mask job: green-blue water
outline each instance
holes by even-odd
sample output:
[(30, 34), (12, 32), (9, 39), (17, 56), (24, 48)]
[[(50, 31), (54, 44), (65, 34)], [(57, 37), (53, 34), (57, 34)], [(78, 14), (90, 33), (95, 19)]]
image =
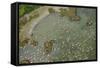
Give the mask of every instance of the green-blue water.
[[(67, 16), (62, 17), (57, 13), (52, 13), (46, 17), (42, 19), (39, 23), (33, 30), (33, 34), (32, 38), (38, 41), (38, 45), (34, 47), (31, 47), (33, 46), (26, 44), (28, 45), (24, 48), (20, 48), (19, 54), (20, 60), (27, 58), (33, 63), (50, 62), (65, 61), (69, 61), (86, 60), (91, 60), (96, 59), (96, 10), (94, 9), (78, 8), (77, 11), (77, 15), (80, 16), (80, 20), (78, 21), (70, 21), (68, 17), (65, 17)], [(44, 42), (48, 41), (49, 40), (54, 40), (53, 46), (51, 52), (48, 54), (43, 54), (45, 53), (44, 48)]]

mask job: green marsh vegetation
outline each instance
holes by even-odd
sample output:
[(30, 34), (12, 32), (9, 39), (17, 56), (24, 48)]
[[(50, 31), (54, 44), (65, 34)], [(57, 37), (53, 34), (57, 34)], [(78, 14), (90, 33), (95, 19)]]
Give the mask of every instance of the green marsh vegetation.
[(52, 8), (50, 8), (48, 9), (49, 13), (55, 13), (55, 10)]
[(25, 5), (19, 5), (19, 19), (20, 17), (19, 24), (19, 29), (21, 29), (27, 22), (32, 20), (33, 18), (37, 18), (39, 15), (37, 11), (35, 14), (34, 14), (27, 16), (23, 16), (26, 14), (30, 13), (36, 9), (37, 9), (41, 6), (33, 5), (29, 5), (23, 4)]
[(29, 13), (34, 10), (40, 7), (41, 6), (33, 5), (28, 5), (24, 4), (26, 5), (20, 5), (19, 8), (19, 17), (21, 17), (28, 13)]
[(66, 16), (69, 14), (67, 14), (68, 10), (66, 9), (61, 8), (58, 10), (60, 10), (59, 14), (60, 12), (60, 16), (63, 16), (61, 17)]

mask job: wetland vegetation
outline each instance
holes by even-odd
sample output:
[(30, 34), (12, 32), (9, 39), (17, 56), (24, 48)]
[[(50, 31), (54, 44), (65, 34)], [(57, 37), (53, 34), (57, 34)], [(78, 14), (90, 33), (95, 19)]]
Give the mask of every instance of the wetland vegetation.
[[(96, 18), (95, 13), (96, 15), (96, 10), (94, 9), (88, 8), (84, 8), (66, 7), (68, 8), (62, 7), (42, 6), (42, 7), (35, 5), (20, 5), (19, 8), (19, 14), (20, 18), (19, 25), (21, 28), (18, 29), (22, 31), (20, 31), (19, 34), (21, 34), (19, 42), (19, 63), (22, 64), (36, 63), (47, 62), (70, 61), (87, 60), (95, 60), (96, 58)], [(38, 11), (35, 10), (39, 9), (38, 10)]]

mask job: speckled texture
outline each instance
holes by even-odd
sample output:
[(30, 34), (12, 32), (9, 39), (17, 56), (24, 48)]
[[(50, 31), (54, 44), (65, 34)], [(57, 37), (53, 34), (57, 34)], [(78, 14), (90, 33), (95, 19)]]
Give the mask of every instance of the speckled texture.
[[(70, 21), (68, 17), (66, 16), (61, 17), (59, 14), (60, 13), (52, 13), (47, 16), (41, 20), (37, 26), (33, 29), (32, 36), (33, 39), (38, 42), (36, 46), (34, 46), (30, 45), (30, 42), (24, 45), (26, 45), (26, 46), (22, 48), (23, 47), (19, 47), (19, 61), (25, 60), (29, 60), (31, 64), (32, 63), (51, 62), (64, 61), (69, 61), (86, 60), (91, 60), (96, 59), (96, 11), (95, 9), (85, 8), (77, 8), (77, 15), (80, 16), (80, 20), (78, 21)], [(52, 40), (55, 42), (50, 42), (50, 40)], [(43, 44), (46, 42), (48, 42), (47, 44)], [(50, 46), (45, 46), (48, 45)], [(45, 52), (47, 51), (48, 53)]]

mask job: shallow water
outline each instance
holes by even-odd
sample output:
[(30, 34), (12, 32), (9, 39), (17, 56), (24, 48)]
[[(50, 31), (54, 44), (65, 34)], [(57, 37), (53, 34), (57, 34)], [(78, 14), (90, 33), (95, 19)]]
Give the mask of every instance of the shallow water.
[[(95, 14), (95, 10), (93, 10), (91, 11), (93, 12), (89, 12), (92, 10), (86, 10), (85, 11), (85, 7), (84, 9), (78, 9), (77, 12), (78, 12), (77, 15), (80, 16), (81, 19), (78, 21), (71, 21), (67, 18), (69, 17), (62, 17), (57, 13), (52, 13), (46, 17), (42, 19), (39, 23), (33, 30), (33, 34), (32, 38), (34, 38), (37, 42), (38, 40), (38, 45), (34, 47), (33, 47), (29, 44), (27, 44), (24, 48), (20, 48), (19, 51), (19, 56), (20, 58), (18, 59), (22, 60), (25, 59), (29, 59), (32, 63), (49, 62), (65, 61), (69, 61), (84, 60), (91, 60), (96, 59), (96, 34), (95, 36), (96, 32), (96, 27)], [(55, 43), (54, 43), (52, 51), (48, 54), (46, 56), (44, 49), (44, 42), (48, 40), (55, 40)], [(89, 17), (91, 17), (91, 21), (92, 25), (89, 25), (88, 27), (87, 22)]]

